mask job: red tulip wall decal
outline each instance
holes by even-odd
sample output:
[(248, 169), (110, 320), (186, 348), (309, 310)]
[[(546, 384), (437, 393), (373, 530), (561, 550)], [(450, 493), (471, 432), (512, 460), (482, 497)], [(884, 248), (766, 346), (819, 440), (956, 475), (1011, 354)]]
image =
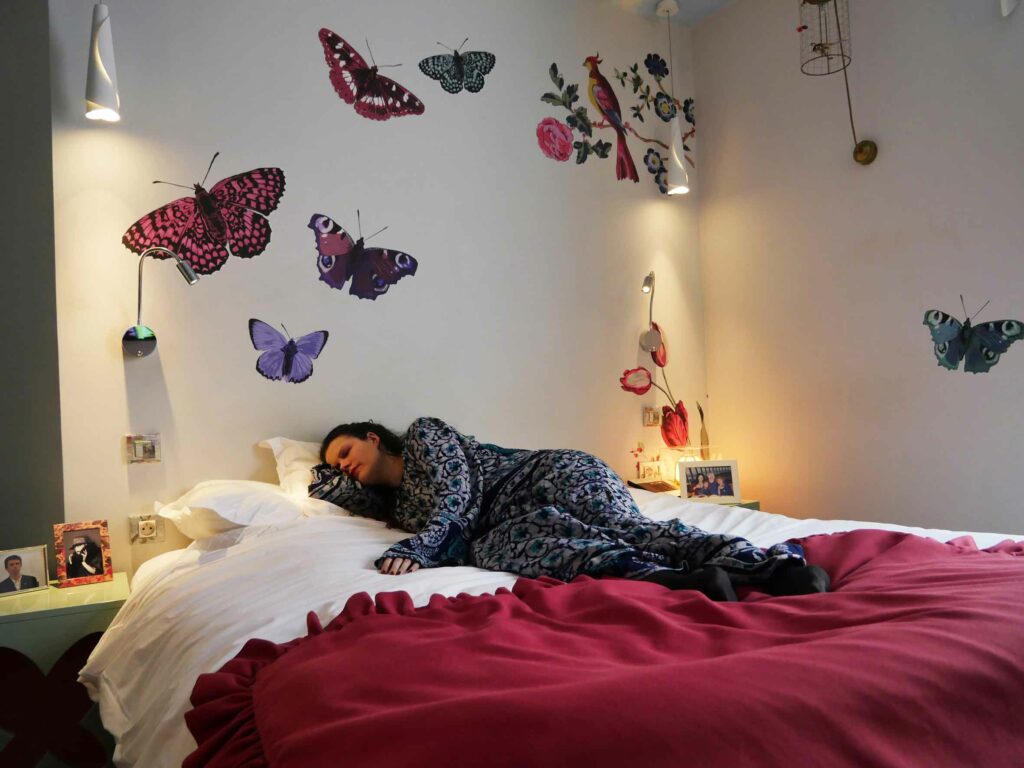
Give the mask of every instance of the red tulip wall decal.
[(652, 375), (646, 368), (642, 367), (626, 370), (620, 378), (620, 384), (623, 389), (638, 395), (646, 394), (651, 388), (653, 384)]
[[(653, 362), (660, 370), (665, 383), (664, 388), (656, 383), (654, 374), (642, 366), (626, 370), (620, 378), (620, 384), (623, 390), (639, 395), (644, 395), (653, 387), (661, 391), (672, 405), (663, 406), (661, 432), (663, 440), (668, 447), (681, 447), (689, 445), (689, 426), (688, 413), (682, 401), (676, 399), (671, 392), (665, 369), (668, 361), (667, 339), (665, 333), (659, 325), (649, 318), (650, 330), (641, 337), (641, 348), (649, 351)], [(653, 312), (653, 271), (644, 281), (644, 292), (652, 294), (651, 309)], [(656, 347), (647, 346), (646, 338), (653, 335), (660, 340)], [(702, 433), (702, 439), (706, 439), (706, 433)]]
[(661, 344), (655, 349), (651, 353), (652, 360), (658, 367), (663, 369), (667, 363), (667, 340), (664, 332), (657, 323), (652, 322), (651, 326), (660, 334)]
[(689, 432), (688, 413), (682, 401), (678, 401), (674, 409), (669, 406), (662, 406), (663, 416), (661, 430), (662, 438), (668, 447), (682, 447), (689, 444)]

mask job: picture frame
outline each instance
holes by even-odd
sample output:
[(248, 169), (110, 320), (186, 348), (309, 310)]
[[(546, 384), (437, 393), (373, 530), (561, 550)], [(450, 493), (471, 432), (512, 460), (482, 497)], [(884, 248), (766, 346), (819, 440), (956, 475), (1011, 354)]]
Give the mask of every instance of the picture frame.
[(661, 461), (646, 461), (644, 462), (639, 462), (637, 466), (638, 472), (638, 480), (645, 482), (663, 480)]
[(95, 520), (82, 522), (58, 524), (54, 525), (54, 542), (57, 565), (57, 586), (62, 588), (113, 580), (108, 524), (106, 520)]
[(737, 460), (684, 461), (679, 461), (680, 495), (690, 500), (717, 503), (741, 501), (741, 494)]
[(47, 544), (14, 549), (0, 550), (0, 556), (3, 560), (5, 573), (0, 575), (0, 598), (15, 596), (48, 588), (49, 584)]

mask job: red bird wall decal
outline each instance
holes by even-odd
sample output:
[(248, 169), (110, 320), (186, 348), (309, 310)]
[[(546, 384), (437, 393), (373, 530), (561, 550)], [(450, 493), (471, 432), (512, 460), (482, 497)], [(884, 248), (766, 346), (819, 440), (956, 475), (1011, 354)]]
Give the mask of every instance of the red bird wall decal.
[(618, 100), (610, 84), (597, 67), (603, 61), (596, 55), (585, 58), (583, 63), (589, 70), (588, 94), (591, 102), (595, 108), (615, 131), (617, 136), (616, 177), (620, 180), (628, 178), (637, 183), (639, 178), (635, 165), (628, 148), (626, 137), (626, 126), (622, 118)]

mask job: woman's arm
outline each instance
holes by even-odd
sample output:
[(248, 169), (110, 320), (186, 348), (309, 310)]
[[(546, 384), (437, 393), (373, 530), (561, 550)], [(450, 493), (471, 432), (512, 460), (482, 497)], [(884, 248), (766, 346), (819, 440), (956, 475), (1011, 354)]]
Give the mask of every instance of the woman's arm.
[(379, 489), (362, 486), (343, 472), (324, 463), (314, 466), (312, 470), (313, 480), (308, 489), (308, 494), (311, 498), (322, 499), (342, 507), (356, 515), (381, 520), (388, 520), (388, 507), (387, 492)]
[[(474, 486), (474, 475), (461, 444), (459, 433), (438, 418), (421, 418), (414, 422), (406, 435), (406, 461), (420, 469), (431, 479), (434, 509), (431, 516), (423, 528), (416, 535), (398, 542), (381, 555), (375, 564), (383, 573), (402, 573), (414, 563), (427, 568), (468, 563), (468, 528), (481, 491)], [(414, 468), (406, 465), (406, 472)]]

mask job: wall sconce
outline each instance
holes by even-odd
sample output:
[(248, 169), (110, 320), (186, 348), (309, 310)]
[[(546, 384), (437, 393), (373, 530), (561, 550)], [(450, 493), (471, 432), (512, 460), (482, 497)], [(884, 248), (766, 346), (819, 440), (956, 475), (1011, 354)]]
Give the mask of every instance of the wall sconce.
[(109, 10), (105, 4), (99, 3), (94, 6), (93, 14), (86, 89), (86, 111), (85, 115), (88, 119), (115, 122), (120, 120), (120, 103), (114, 58)]
[(147, 356), (155, 350), (157, 342), (155, 331), (143, 325), (141, 320), (142, 304), (143, 266), (145, 257), (158, 252), (174, 258), (179, 272), (189, 285), (195, 285), (198, 281), (198, 277), (189, 263), (184, 260), (175, 252), (161, 246), (156, 246), (145, 249), (140, 256), (138, 274), (138, 288), (137, 323), (129, 328), (122, 336), (122, 347), (125, 357), (136, 358)]
[(643, 280), (642, 289), (642, 293), (650, 295), (649, 310), (649, 329), (640, 335), (640, 348), (648, 352), (652, 352), (658, 349), (662, 344), (662, 337), (660, 332), (654, 327), (653, 320), (653, 306), (655, 283), (655, 274), (652, 270)]

